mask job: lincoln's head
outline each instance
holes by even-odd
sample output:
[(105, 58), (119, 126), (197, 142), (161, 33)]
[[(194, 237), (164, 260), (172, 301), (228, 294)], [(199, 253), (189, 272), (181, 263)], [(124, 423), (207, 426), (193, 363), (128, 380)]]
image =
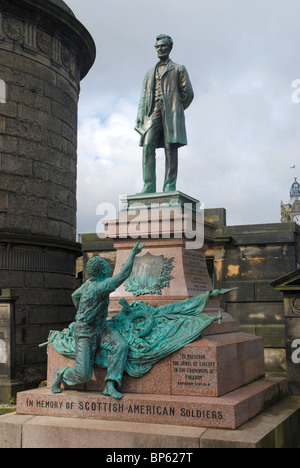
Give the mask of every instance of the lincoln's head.
[(173, 46), (173, 40), (170, 36), (163, 34), (161, 34), (156, 37), (156, 42), (155, 47), (157, 51), (158, 55), (159, 60), (166, 60), (169, 56), (172, 50)]
[(91, 278), (101, 279), (105, 279), (109, 277), (112, 272), (112, 269), (106, 260), (105, 260), (99, 256), (97, 256), (90, 259), (87, 264), (87, 272)]

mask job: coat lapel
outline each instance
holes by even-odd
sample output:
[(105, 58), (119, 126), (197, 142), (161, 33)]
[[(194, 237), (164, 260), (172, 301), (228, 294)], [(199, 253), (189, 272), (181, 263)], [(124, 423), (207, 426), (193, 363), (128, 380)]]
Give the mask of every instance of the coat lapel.
[(170, 60), (167, 65), (165, 70), (162, 76), (162, 77), (171, 70), (175, 68), (175, 66), (174, 62), (173, 62)]

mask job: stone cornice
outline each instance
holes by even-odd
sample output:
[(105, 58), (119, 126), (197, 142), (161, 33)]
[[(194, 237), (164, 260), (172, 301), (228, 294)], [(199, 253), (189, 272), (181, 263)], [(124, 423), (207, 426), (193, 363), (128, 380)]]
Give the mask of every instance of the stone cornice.
[(79, 243), (56, 238), (24, 234), (20, 233), (0, 232), (0, 243), (8, 243), (28, 245), (37, 246), (51, 247), (56, 248), (67, 250), (81, 254), (81, 244)]
[(26, 10), (32, 16), (34, 11), (38, 14), (40, 24), (48, 24), (51, 29), (60, 29), (62, 35), (66, 36), (68, 40), (77, 50), (77, 55), (80, 65), (80, 79), (84, 78), (94, 63), (96, 55), (96, 49), (94, 41), (92, 37), (85, 27), (78, 21), (74, 15), (70, 13), (65, 9), (47, 0), (0, 0), (0, 12), (3, 10), (12, 14), (14, 13), (19, 16)]

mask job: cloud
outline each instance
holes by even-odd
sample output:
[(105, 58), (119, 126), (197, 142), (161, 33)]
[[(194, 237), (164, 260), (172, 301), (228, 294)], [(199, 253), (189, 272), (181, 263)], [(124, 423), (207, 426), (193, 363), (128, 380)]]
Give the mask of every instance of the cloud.
[(113, 203), (118, 209), (119, 195), (139, 192), (142, 187), (141, 168), (142, 168), (138, 134), (134, 130), (134, 125), (136, 110), (132, 105), (125, 100), (121, 100), (116, 105), (113, 111), (106, 120), (97, 117), (85, 118), (79, 127), (78, 144), (78, 211), (80, 215), (78, 222), (78, 232), (95, 232), (99, 219), (96, 215), (97, 206), (102, 203)]
[[(195, 99), (186, 114), (189, 145), (181, 150), (178, 189), (201, 200), (208, 207), (226, 207), (229, 224), (245, 224), (280, 221), (280, 201), (288, 201), (290, 188), (295, 172), (290, 170), (291, 164), (299, 167), (300, 105), (292, 103), (292, 82), (300, 76), (298, 57), (300, 4), (298, 0), (291, 0), (287, 3), (280, 0), (255, 0), (248, 2), (237, 0), (186, 0), (183, 5), (182, 0), (100, 0), (67, 0), (68, 4), (94, 37), (98, 52), (95, 65), (83, 82), (79, 109), (78, 232), (94, 231), (97, 223), (96, 205), (103, 200), (117, 203), (119, 194), (140, 192), (142, 182), (141, 149), (138, 145), (138, 136), (133, 129), (143, 77), (146, 71), (157, 62), (153, 46), (155, 36), (162, 32), (172, 35), (175, 41), (171, 59), (187, 66), (195, 92)], [(161, 186), (164, 170), (164, 154), (158, 150), (158, 170)]]

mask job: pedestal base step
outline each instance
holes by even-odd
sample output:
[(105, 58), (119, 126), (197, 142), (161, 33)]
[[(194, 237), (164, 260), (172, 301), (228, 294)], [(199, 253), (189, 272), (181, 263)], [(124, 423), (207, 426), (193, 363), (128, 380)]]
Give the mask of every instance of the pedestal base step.
[(125, 394), (123, 400), (114, 400), (99, 393), (93, 392), (66, 391), (58, 395), (53, 395), (50, 389), (45, 388), (19, 393), (17, 399), (17, 413), (24, 415), (50, 416), (135, 422), (142, 422), (212, 428), (221, 428), (236, 429), (268, 407), (281, 399), (286, 389), (286, 381), (282, 379), (269, 379), (259, 380), (219, 398), (157, 395)]
[[(16, 414), (8, 414), (0, 417), (0, 448), (86, 448), (133, 449), (132, 453), (138, 454), (139, 450), (152, 449), (187, 449), (190, 454), (191, 449), (208, 448), (299, 448), (300, 438), (300, 397), (288, 397), (276, 404), (236, 430), (210, 429), (169, 425), (97, 420), (87, 420), (75, 418), (64, 418), (41, 416), (24, 416)], [(144, 450), (143, 457), (147, 456)], [(196, 452), (195, 457), (200, 456)]]

